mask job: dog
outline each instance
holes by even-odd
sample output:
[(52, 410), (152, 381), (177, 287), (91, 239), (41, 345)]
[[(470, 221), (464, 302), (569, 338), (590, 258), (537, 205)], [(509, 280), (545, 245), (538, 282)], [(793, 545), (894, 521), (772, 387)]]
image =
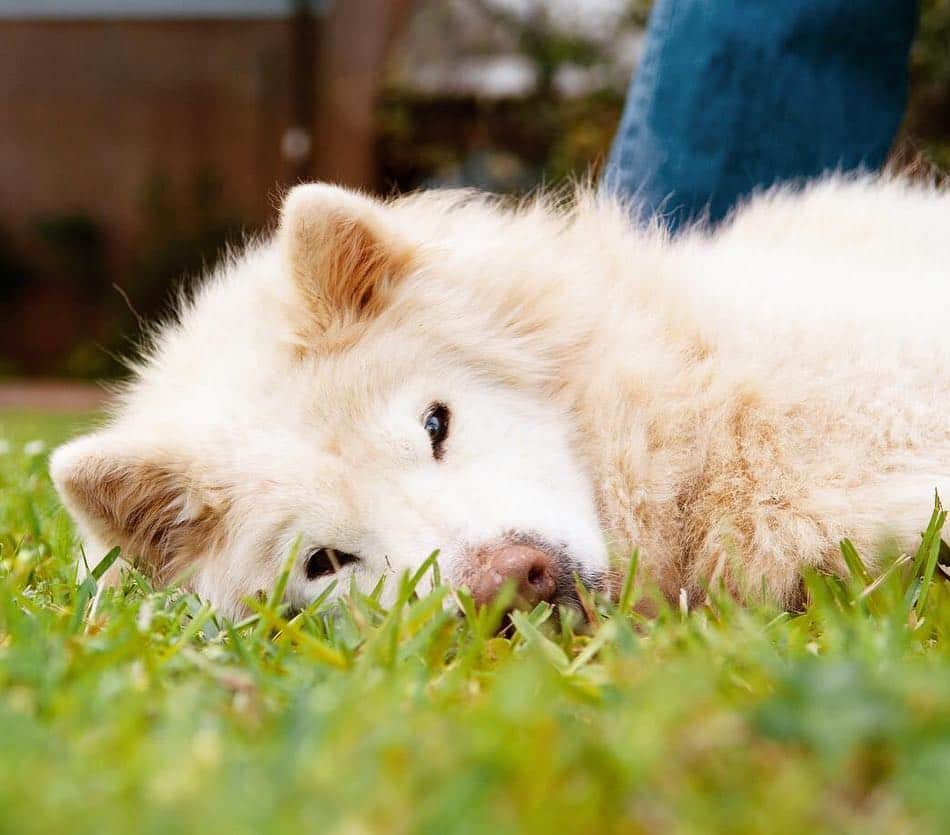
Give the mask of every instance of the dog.
[(792, 609), (803, 604), (803, 570), (847, 572), (838, 544), (848, 536), (875, 570), (894, 549), (915, 550), (936, 491), (950, 495), (950, 195), (890, 178), (832, 177), (805, 188), (779, 188), (756, 196), (717, 229), (698, 227), (672, 238), (660, 224), (633, 226), (629, 205), (582, 187), (569, 199), (542, 196), (516, 204), (473, 192), (423, 192), (384, 201), (327, 184), (298, 185), (285, 197), (276, 233), (227, 258), (149, 338), (105, 426), (56, 450), (50, 473), (92, 560), (115, 545), (159, 582), (183, 581), (225, 615), (239, 617), (249, 596), (271, 587), (290, 553), (297, 554), (285, 591), (290, 606), (303, 608), (336, 580), (336, 592), (372, 589), (383, 576), (415, 569), (437, 550), (443, 578), (485, 604), (509, 581), (525, 606), (576, 602), (574, 577), (594, 590), (608, 591), (617, 568), (638, 548), (642, 573), (668, 597), (698, 600), (712, 587)]

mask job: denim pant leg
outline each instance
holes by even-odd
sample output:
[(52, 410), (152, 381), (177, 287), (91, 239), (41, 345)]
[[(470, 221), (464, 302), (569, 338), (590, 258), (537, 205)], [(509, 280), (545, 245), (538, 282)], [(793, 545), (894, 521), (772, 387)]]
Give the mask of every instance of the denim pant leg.
[(908, 55), (917, 20), (917, 0), (655, 0), (643, 60), (633, 81), (604, 176), (604, 185), (633, 200), (643, 219), (659, 212), (672, 227), (706, 215), (712, 222), (723, 218), (742, 196), (780, 181), (816, 176), (828, 170), (877, 169), (883, 164), (903, 116), (906, 101)]

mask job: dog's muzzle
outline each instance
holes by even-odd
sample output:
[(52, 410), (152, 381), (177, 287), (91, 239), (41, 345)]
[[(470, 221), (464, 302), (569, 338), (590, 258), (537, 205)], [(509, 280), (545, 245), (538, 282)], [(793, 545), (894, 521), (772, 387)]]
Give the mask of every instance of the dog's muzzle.
[[(524, 537), (508, 540), (478, 549), (469, 558), (469, 566), (462, 584), (468, 587), (477, 606), (483, 606), (493, 601), (507, 583), (511, 583), (516, 591), (515, 607), (529, 610), (542, 602), (552, 604), (564, 603), (576, 606), (579, 602), (573, 579), (578, 570), (577, 564), (561, 549)], [(586, 577), (581, 580), (589, 587), (596, 585)]]
[(529, 545), (507, 544), (480, 551), (475, 555), (475, 569), (468, 575), (467, 584), (477, 606), (486, 605), (496, 598), (507, 581), (512, 581), (516, 589), (519, 605), (529, 609), (541, 602), (553, 602), (558, 592), (557, 572), (554, 559), (544, 551)]

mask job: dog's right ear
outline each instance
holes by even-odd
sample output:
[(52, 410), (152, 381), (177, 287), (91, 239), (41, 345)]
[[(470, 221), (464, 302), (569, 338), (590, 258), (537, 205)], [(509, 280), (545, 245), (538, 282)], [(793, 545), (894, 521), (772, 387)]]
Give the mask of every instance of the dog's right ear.
[(335, 322), (347, 323), (371, 317), (384, 307), (391, 289), (411, 267), (412, 248), (390, 228), (385, 207), (379, 201), (356, 192), (324, 184), (308, 184), (295, 187), (288, 193), (282, 208), (279, 238), (296, 286), (306, 305), (311, 318), (319, 330), (324, 331)]
[(143, 571), (161, 580), (169, 580), (208, 547), (210, 538), (221, 530), (225, 507), (219, 496), (198, 484), (181, 453), (129, 441), (106, 430), (71, 441), (55, 451), (50, 462), (50, 473), (62, 501), (78, 524), (82, 533), (108, 549), (118, 545), (127, 559), (140, 558)]

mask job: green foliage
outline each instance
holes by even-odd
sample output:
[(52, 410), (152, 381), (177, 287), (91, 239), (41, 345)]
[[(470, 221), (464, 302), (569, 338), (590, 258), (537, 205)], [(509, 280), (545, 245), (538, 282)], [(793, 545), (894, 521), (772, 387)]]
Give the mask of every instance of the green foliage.
[(23, 445), (41, 432), (52, 443), (68, 429), (66, 423), (0, 417), (0, 643), (0, 832), (205, 832), (452, 833), (939, 832), (950, 814), (945, 778), (950, 762), (950, 590), (936, 561), (944, 515), (937, 506), (918, 553), (901, 559), (876, 580), (852, 546), (843, 545), (851, 578), (807, 577), (813, 603), (800, 615), (737, 606), (720, 593), (694, 612), (663, 605), (651, 620), (637, 613), (648, 589), (629, 573), (618, 606), (592, 600), (594, 627), (544, 608), (514, 616), (510, 637), (496, 635), (501, 607), (479, 612), (459, 593), (460, 616), (447, 587), (419, 593), (423, 573), (436, 570), (436, 556), (415, 576), (400, 579), (395, 605), (382, 607), (379, 592), (315, 605), (293, 617), (281, 604), (283, 577), (240, 623), (225, 623), (191, 594), (157, 591), (135, 571), (92, 614), (88, 602), (95, 582), (75, 583), (77, 551), (68, 521), (57, 506), (37, 444)]
[[(207, 170), (197, 174), (184, 190), (178, 190), (166, 176), (154, 175), (146, 184), (142, 199), (142, 208), (147, 234), (125, 283), (138, 312), (148, 318), (159, 312), (165, 312), (173, 298), (175, 289), (204, 274), (231, 245), (240, 244), (242, 237), (242, 224), (224, 209), (223, 184), (218, 176)], [(136, 322), (125, 322), (134, 327)]]
[(565, 100), (535, 96), (526, 99), (490, 101), (470, 97), (430, 98), (409, 96), (399, 90), (388, 90), (380, 97), (376, 112), (381, 175), (387, 186), (405, 190), (439, 184), (476, 186), (502, 192), (523, 193), (540, 186), (564, 184), (568, 179), (596, 175), (607, 156), (623, 106), (622, 96), (608, 89), (588, 96)]
[(564, 64), (591, 65), (600, 57), (597, 45), (592, 40), (567, 32), (554, 24), (555, 13), (542, 3), (530, 5), (527, 16), (522, 16), (503, 6), (496, 6), (477, 0), (471, 2), (513, 35), (520, 52), (531, 61), (538, 73), (538, 86), (542, 94), (549, 97), (555, 72)]
[(104, 233), (101, 227), (86, 215), (77, 212), (43, 216), (35, 222), (37, 238), (43, 243), (49, 255), (50, 276), (54, 282), (70, 285), (83, 300), (95, 302), (108, 286)]
[(226, 208), (221, 180), (206, 169), (177, 187), (169, 178), (156, 174), (146, 181), (141, 199), (142, 231), (131, 260), (117, 259), (108, 230), (84, 213), (68, 212), (41, 216), (33, 220), (27, 255), (0, 232), (0, 316), (20, 322), (23, 327), (0, 331), (0, 372), (101, 378), (120, 376), (124, 370), (119, 358), (132, 352), (144, 321), (153, 322), (170, 312), (178, 290), (204, 274), (232, 246), (243, 242), (243, 224)]
[(4, 311), (4, 306), (35, 278), (33, 269), (4, 231), (0, 228), (0, 311)]
[(926, 173), (947, 174), (950, 170), (950, 0), (921, 0), (918, 33), (911, 55), (911, 81), (907, 115), (901, 137), (897, 142), (898, 160)]
[(950, 84), (950, 0), (922, 0), (920, 7), (919, 33), (914, 49), (914, 67), (930, 83)]

